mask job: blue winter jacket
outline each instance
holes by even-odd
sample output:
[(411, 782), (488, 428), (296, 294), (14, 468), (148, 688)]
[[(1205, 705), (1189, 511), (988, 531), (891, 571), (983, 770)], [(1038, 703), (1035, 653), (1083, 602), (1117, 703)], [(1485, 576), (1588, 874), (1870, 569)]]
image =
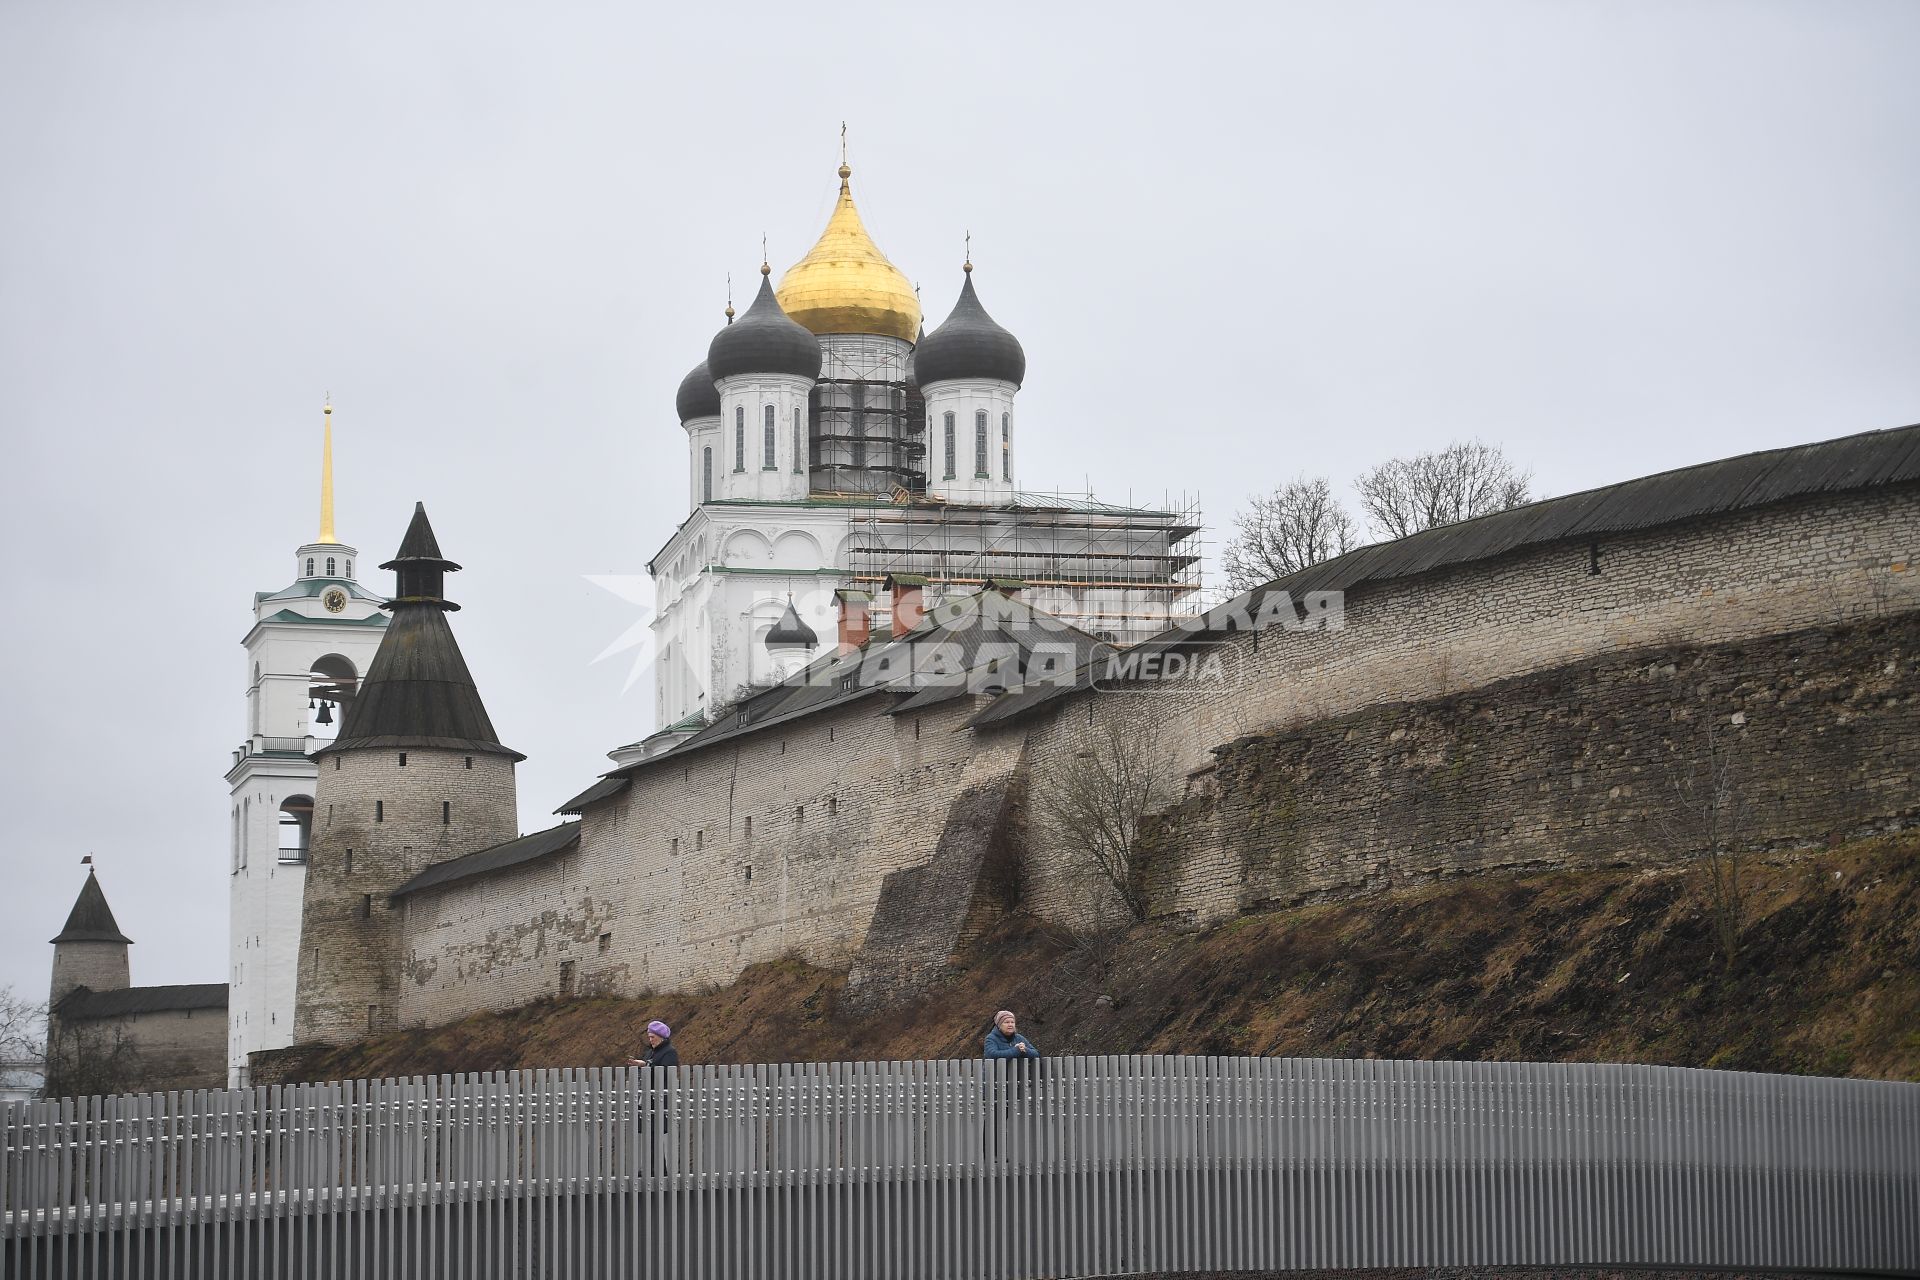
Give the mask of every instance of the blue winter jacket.
[[(1038, 1058), (1039, 1052), (1025, 1035), (1017, 1032), (1010, 1039), (995, 1025), (989, 1031), (985, 1039), (984, 1056), (988, 1058), (1001, 1058), (1016, 1059), (1025, 1057)], [(1023, 1055), (1017, 1047), (1025, 1043), (1029, 1052)]]

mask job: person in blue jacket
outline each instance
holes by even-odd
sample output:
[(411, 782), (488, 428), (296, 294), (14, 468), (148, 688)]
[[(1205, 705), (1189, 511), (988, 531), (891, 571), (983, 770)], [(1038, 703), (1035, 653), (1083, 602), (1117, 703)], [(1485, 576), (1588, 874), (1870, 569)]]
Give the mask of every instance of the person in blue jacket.
[(1027, 1037), (1018, 1032), (1016, 1018), (1012, 1011), (1002, 1010), (997, 1012), (985, 1038), (984, 1053), (985, 1058), (1036, 1059), (1040, 1056), (1038, 1051)]
[(1027, 1095), (1027, 1076), (1038, 1069), (1039, 1052), (1028, 1038), (1018, 1031), (1015, 1015), (1011, 1011), (1001, 1010), (996, 1013), (984, 1039), (985, 1059), (1009, 1059), (1005, 1074), (1005, 1093), (999, 1105), (991, 1110), (985, 1135), (986, 1155), (991, 1160), (1020, 1160), (1024, 1156), (1028, 1140), (1024, 1134), (1025, 1123), (1008, 1123), (1017, 1117), (1023, 1120), (1028, 1116), (1030, 1104)]

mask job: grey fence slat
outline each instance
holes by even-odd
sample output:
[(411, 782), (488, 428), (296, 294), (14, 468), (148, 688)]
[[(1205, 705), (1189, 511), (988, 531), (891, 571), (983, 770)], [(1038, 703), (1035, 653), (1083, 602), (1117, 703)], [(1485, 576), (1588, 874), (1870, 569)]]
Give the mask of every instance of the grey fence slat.
[(1128, 1057), (1030, 1061), (791, 1064), (744, 1067), (570, 1069), (69, 1100), (16, 1107), (0, 1116), (0, 1269), (12, 1276), (616, 1276), (1008, 1278), (1171, 1271), (1442, 1266), (1617, 1266), (1898, 1272), (1920, 1270), (1920, 1086), (1632, 1066)]

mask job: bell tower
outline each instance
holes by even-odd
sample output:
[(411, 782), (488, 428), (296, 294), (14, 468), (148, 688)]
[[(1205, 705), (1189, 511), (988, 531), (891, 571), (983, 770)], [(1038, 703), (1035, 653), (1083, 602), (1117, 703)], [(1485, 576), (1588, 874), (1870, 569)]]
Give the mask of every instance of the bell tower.
[(245, 740), (233, 751), (226, 777), (230, 787), (230, 923), (228, 1065), (229, 1085), (246, 1086), (248, 1053), (291, 1044), (297, 958), (317, 767), (310, 754), (332, 738), (376, 651), (387, 621), (378, 599), (355, 580), (357, 550), (337, 539), (334, 527), (331, 404), (324, 407), (318, 537), (297, 549), (291, 586), (254, 594), (252, 623), (245, 636)]

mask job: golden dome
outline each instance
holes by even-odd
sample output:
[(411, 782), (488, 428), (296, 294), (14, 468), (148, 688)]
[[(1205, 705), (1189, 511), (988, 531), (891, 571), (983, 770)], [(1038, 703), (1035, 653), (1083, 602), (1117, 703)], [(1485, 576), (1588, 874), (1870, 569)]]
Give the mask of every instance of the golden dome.
[(905, 275), (885, 257), (865, 230), (848, 188), (849, 167), (840, 167), (841, 187), (835, 209), (823, 234), (804, 258), (786, 271), (775, 293), (784, 312), (814, 334), (878, 334), (913, 342), (922, 318), (918, 297)]

